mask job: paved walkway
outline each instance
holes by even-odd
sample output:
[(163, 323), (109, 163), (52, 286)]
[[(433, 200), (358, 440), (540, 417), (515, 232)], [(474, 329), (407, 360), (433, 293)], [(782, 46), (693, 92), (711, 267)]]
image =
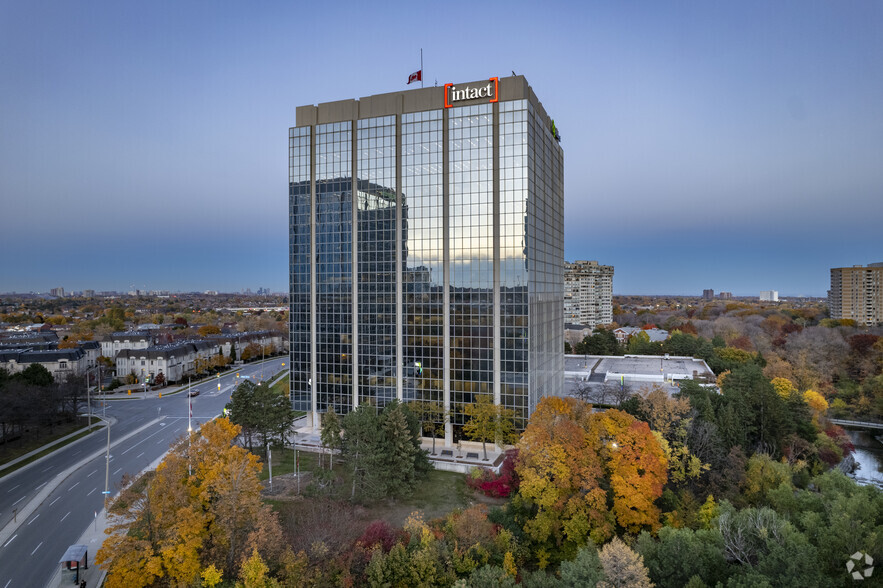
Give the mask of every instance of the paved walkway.
[[(493, 444), (487, 443), (487, 460), (484, 459), (484, 450), (481, 442), (466, 441), (450, 446), (445, 446), (443, 440), (436, 439), (435, 454), (432, 453), (433, 445), (432, 440), (424, 437), (421, 441), (421, 447), (428, 452), (428, 456), (430, 461), (436, 469), (467, 473), (474, 467), (485, 467), (493, 469), (498, 472), (505, 456), (503, 450)], [(308, 418), (305, 416), (295, 421), (293, 429), (296, 434), (288, 439), (293, 437), (298, 449), (317, 453), (329, 451), (322, 447), (320, 435), (321, 431), (312, 428), (308, 423)]]

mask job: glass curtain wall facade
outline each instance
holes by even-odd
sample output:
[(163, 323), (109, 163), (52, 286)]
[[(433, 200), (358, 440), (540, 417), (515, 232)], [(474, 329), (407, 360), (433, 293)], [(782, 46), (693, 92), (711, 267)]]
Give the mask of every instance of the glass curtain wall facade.
[[(331, 405), (341, 414), (365, 403), (381, 406), (394, 399), (429, 401), (448, 412), (447, 444), (458, 440), (465, 420), (464, 407), (482, 395), (516, 412), (517, 425), (522, 428), (541, 397), (563, 391), (563, 156), (553, 125), (521, 77), (502, 80), (499, 100), (467, 100), (464, 106), (441, 104), (439, 88), (411, 91), (429, 107), (409, 106), (407, 92), (381, 96), (383, 109), (369, 99), (323, 105), (298, 109), (298, 126), (290, 130), (291, 397), (295, 409), (312, 411), (315, 426)], [(388, 111), (366, 117), (361, 111)]]
[(358, 245), (357, 249), (358, 269), (358, 384), (359, 403), (372, 402), (382, 405), (396, 398), (396, 185), (396, 125), (394, 116), (358, 120), (357, 154), (358, 186), (357, 199)]
[(345, 414), (354, 408), (353, 331), (353, 206), (352, 175), (352, 121), (320, 125), (316, 127), (316, 172), (315, 191), (316, 217), (315, 225), (316, 239), (316, 299), (315, 316), (316, 350), (315, 365), (317, 376), (314, 382), (317, 410), (324, 413), (332, 405), (337, 412)]
[(290, 177), (289, 200), (290, 235), (290, 323), (289, 327), (291, 391), (291, 401), (295, 410), (310, 411), (312, 406), (310, 384), (312, 359), (311, 320), (312, 299), (311, 292), (311, 187), (311, 127), (290, 128), (289, 141), (289, 169)]
[(443, 114), (442, 109), (402, 115), (401, 141), (402, 145), (402, 231), (403, 239), (402, 262), (402, 282), (403, 302), (401, 328), (403, 343), (403, 399), (429, 402), (444, 406), (445, 375), (444, 360), (445, 323), (444, 298), (444, 265)]

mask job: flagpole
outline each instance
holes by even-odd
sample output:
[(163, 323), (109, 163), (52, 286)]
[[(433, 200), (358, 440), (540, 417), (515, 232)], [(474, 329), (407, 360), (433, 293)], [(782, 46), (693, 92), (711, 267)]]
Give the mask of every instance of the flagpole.
[(424, 79), (423, 70), (423, 58), (422, 47), (420, 51), (421, 65), (420, 69), (421, 73), (421, 88), (425, 87), (424, 86), (424, 84), (423, 77)]

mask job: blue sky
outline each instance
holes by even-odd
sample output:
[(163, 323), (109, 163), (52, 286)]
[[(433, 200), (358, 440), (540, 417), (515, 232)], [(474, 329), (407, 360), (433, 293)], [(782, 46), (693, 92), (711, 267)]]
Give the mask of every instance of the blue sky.
[(561, 131), (565, 157), (565, 257), (615, 265), (615, 293), (699, 294), (704, 287), (755, 296), (760, 289), (777, 289), (784, 295), (825, 295), (831, 267), (883, 261), (883, 4), (877, 1), (835, 2), (463, 2), (306, 3), (284, 2), (44, 2), (32, 0), (0, 3), (0, 251), (3, 257), (0, 291), (106, 289), (237, 290), (251, 288), (287, 289), (287, 134), (296, 106), (406, 89), (407, 76), (418, 68), (422, 46), (426, 84), (469, 81), (516, 72), (525, 75)]

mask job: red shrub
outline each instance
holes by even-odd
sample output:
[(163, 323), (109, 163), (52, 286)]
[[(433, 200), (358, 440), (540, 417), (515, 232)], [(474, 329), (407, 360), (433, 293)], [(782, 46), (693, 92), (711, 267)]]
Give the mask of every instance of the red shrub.
[(509, 496), (518, 489), (519, 482), (515, 469), (515, 464), (518, 452), (516, 449), (507, 450), (504, 460), (501, 466), (500, 473), (496, 474), (490, 470), (485, 469), (478, 477), (467, 477), (467, 485), (474, 489), (478, 490), (487, 496), (493, 497), (504, 498)]
[(385, 521), (381, 520), (376, 520), (369, 524), (362, 535), (357, 541), (357, 543), (367, 548), (373, 546), (380, 545), (386, 553), (395, 545), (399, 537), (398, 532)]
[(837, 446), (842, 450), (844, 458), (854, 452), (855, 448), (846, 432), (842, 427), (835, 425), (831, 425), (825, 430), (825, 434), (834, 441)]

